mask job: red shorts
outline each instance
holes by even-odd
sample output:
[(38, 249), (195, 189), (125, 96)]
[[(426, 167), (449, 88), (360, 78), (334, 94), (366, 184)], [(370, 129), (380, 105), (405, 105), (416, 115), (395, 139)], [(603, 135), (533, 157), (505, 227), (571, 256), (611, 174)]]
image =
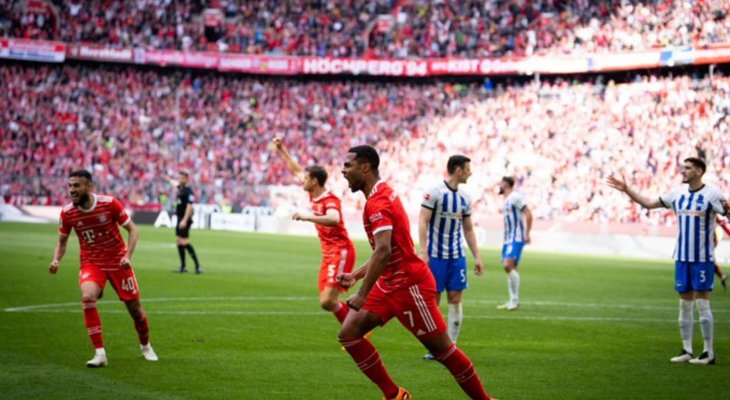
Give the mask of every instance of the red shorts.
[(384, 326), (392, 317), (397, 317), (401, 324), (419, 339), (430, 339), (446, 332), (447, 328), (442, 315), (439, 309), (436, 297), (436, 283), (431, 275), (413, 285), (388, 293), (383, 292), (377, 284), (372, 288), (362, 308), (378, 316)]
[(341, 273), (348, 273), (352, 271), (354, 266), (356, 256), (354, 247), (348, 247), (340, 250), (339, 254), (324, 257), (321, 266), (319, 276), (319, 291), (321, 292), (327, 287), (337, 287), (342, 294), (348, 290), (337, 283), (337, 276)]
[(107, 279), (118, 295), (119, 299), (124, 302), (139, 299), (140, 295), (139, 289), (133, 269), (102, 270), (91, 264), (86, 264), (81, 266), (79, 278), (79, 286), (85, 282), (93, 282), (100, 286), (103, 292)]

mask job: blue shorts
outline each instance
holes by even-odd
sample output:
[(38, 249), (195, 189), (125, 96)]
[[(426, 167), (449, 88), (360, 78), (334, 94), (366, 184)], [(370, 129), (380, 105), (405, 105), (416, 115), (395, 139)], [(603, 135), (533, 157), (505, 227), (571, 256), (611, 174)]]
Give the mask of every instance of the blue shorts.
[(687, 262), (675, 261), (675, 290), (679, 293), (684, 293), (692, 291), (712, 291), (714, 287), (714, 262)]
[(438, 293), (442, 293), (445, 289), (449, 291), (462, 291), (468, 287), (467, 283), (466, 262), (466, 258), (464, 257), (453, 259), (444, 259), (429, 257), (429, 266), (435, 279)]
[(514, 242), (512, 243), (504, 244), (502, 251), (502, 263), (504, 266), (505, 260), (510, 259), (515, 259), (515, 266), (519, 265), (523, 248), (524, 246), (524, 242)]

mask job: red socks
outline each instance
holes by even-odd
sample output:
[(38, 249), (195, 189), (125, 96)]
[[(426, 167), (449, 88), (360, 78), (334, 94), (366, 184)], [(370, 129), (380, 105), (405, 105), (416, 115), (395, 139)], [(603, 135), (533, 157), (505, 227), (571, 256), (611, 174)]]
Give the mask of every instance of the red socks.
[(333, 313), (341, 325), (343, 323), (349, 311), (349, 307), (346, 302), (339, 301), (340, 308), (336, 311), (333, 311)]
[(391, 399), (398, 395), (398, 387), (387, 372), (375, 347), (368, 341), (362, 338), (348, 339), (340, 338), (340, 342), (356, 363), (359, 369), (374, 383), (378, 386), (383, 393), (386, 399)]
[(100, 318), (96, 306), (96, 302), (92, 301), (82, 301), (85, 323), (87, 330), (89, 336), (93, 345), (96, 349), (103, 348), (103, 342), (101, 324)]
[(149, 327), (147, 318), (146, 314), (142, 314), (142, 319), (138, 321), (134, 319), (135, 328), (138, 334), (140, 344), (145, 345), (149, 344)]
[(464, 392), (472, 399), (485, 400), (491, 400), (483, 387), (480, 379), (470, 359), (459, 349), (454, 344), (446, 352), (435, 357), (442, 364), (450, 371), (456, 381), (461, 387)]

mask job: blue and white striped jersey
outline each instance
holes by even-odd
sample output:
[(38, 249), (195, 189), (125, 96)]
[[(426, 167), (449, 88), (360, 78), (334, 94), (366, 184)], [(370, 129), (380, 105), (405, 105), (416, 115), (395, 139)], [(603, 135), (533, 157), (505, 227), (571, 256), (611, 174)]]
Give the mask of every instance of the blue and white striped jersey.
[(525, 225), (523, 213), (526, 203), (523, 195), (513, 190), (507, 197), (503, 208), (504, 224), (504, 243), (508, 244), (516, 242), (525, 242)]
[(444, 181), (428, 190), (424, 197), (422, 206), (433, 211), (428, 227), (428, 253), (431, 257), (443, 259), (455, 259), (465, 256), (463, 241), (463, 218), (471, 216), (471, 199), (462, 189), (454, 190)]
[(684, 262), (714, 262), (714, 234), (716, 226), (716, 215), (726, 213), (720, 201), (725, 199), (724, 194), (715, 186), (706, 184), (696, 191), (690, 191), (688, 185), (669, 194), (663, 195), (659, 199), (664, 207), (675, 211), (678, 217), (679, 232), (674, 252), (674, 260)]

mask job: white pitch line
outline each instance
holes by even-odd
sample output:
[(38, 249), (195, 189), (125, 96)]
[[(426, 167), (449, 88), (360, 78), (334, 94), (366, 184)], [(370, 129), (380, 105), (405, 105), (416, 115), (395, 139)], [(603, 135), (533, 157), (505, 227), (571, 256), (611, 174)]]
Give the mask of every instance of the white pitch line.
[[(534, 316), (522, 315), (512, 312), (507, 315), (465, 315), (464, 319), (487, 320), (515, 320), (538, 321), (561, 321), (610, 323), (615, 322), (638, 323), (676, 323), (676, 319), (607, 317), (582, 317), (560, 316)], [(307, 311), (303, 312), (285, 311), (256, 311), (234, 310), (214, 310), (210, 311), (200, 310), (157, 310), (151, 313), (153, 315), (202, 315), (219, 316), (224, 315), (241, 316), (287, 316), (330, 317), (330, 313), (322, 311), (316, 312)], [(80, 314), (82, 310), (46, 309), (33, 309), (25, 312), (40, 313), (73, 314)], [(128, 314), (125, 310), (115, 309), (117, 310), (105, 310), (103, 314)], [(717, 321), (716, 319), (715, 324), (728, 325), (730, 321)]]

